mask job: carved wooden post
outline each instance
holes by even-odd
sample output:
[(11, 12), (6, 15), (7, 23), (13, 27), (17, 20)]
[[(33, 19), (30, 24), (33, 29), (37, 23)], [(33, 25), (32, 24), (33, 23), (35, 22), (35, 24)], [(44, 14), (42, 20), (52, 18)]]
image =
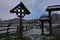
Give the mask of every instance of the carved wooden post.
[[(20, 13), (20, 22), (19, 33), (19, 37), (20, 39), (18, 40), (22, 39), (20, 40), (23, 40), (23, 31), (22, 20), (22, 16), (23, 18), (22, 13)], [(21, 8), (20, 11), (22, 12)]]
[(27, 15), (30, 14), (30, 13), (23, 3), (21, 1), (20, 4), (19, 4), (9, 12), (12, 13), (16, 13), (16, 14), (20, 19), (19, 25), (20, 24), (18, 28), (18, 34), (19, 32), (18, 39), (19, 40), (23, 40), (23, 30), (22, 21), (22, 17), (24, 17), (27, 13)]

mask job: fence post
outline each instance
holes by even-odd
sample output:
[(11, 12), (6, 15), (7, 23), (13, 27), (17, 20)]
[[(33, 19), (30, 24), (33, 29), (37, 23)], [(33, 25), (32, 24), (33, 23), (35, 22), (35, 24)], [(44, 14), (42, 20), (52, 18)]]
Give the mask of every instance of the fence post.
[(9, 40), (9, 28), (10, 30), (9, 26), (10, 27), (12, 23), (10, 21), (7, 26), (7, 40)]

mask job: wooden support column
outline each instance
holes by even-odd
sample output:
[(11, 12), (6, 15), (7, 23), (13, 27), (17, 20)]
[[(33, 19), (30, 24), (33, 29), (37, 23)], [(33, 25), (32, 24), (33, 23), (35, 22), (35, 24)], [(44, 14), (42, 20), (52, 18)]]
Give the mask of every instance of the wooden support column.
[(26, 32), (27, 30), (27, 25), (25, 30)]
[(50, 35), (52, 35), (52, 22), (51, 11), (49, 11), (49, 19), (50, 17), (49, 23), (49, 27)]
[(44, 27), (43, 22), (41, 22), (42, 34), (43, 36), (44, 34)]
[(19, 40), (23, 40), (23, 32), (22, 21), (22, 13), (20, 13), (20, 22), (19, 33)]

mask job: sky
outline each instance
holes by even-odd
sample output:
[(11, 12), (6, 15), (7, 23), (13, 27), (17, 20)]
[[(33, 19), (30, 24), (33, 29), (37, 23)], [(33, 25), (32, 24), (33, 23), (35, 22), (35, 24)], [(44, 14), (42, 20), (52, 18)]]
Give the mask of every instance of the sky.
[[(5, 20), (16, 18), (18, 16), (14, 13), (10, 13), (10, 10), (13, 8), (22, 1), (23, 3), (27, 8), (30, 12), (31, 14), (25, 16), (24, 19), (31, 19), (38, 18), (42, 15), (48, 14), (48, 12), (46, 10), (47, 7), (53, 5), (60, 5), (60, 0), (0, 0), (0, 19)], [(59, 13), (59, 12), (58, 11), (58, 13)]]

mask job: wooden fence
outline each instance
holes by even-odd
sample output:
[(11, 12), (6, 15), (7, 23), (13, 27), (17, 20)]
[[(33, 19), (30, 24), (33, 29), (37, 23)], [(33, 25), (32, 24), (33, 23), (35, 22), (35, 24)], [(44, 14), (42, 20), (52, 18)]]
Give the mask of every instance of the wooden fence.
[[(11, 33), (16, 32), (18, 31), (18, 27), (15, 27), (11, 24), (13, 23), (8, 23), (8, 24), (4, 26), (5, 25), (0, 25), (0, 34), (7, 34), (7, 35)], [(6, 24), (5, 22), (4, 24)], [(0, 24), (1, 24), (1, 23), (0, 22)], [(11, 25), (12, 25), (12, 26), (11, 27)]]

